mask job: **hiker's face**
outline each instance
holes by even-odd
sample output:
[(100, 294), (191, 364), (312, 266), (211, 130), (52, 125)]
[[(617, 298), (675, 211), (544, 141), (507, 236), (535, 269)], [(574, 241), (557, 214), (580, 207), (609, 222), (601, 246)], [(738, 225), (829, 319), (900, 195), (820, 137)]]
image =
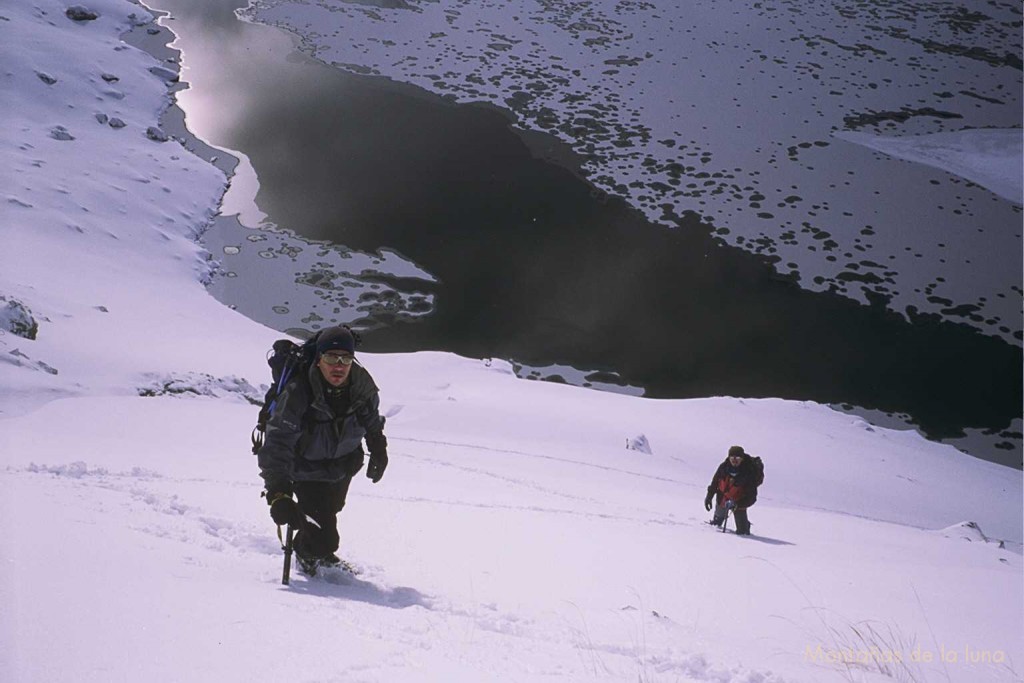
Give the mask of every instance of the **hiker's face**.
[(345, 354), (340, 354), (329, 352), (322, 355), (318, 362), (318, 366), (325, 380), (331, 385), (336, 387), (342, 385), (348, 380), (352, 365), (352, 356)]

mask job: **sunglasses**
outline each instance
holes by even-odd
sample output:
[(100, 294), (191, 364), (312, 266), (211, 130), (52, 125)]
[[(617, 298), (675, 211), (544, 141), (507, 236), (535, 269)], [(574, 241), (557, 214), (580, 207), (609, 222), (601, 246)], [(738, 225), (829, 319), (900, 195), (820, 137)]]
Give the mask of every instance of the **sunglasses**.
[(322, 361), (329, 366), (342, 365), (351, 365), (354, 360), (354, 356), (350, 355), (342, 355), (329, 353), (321, 356)]

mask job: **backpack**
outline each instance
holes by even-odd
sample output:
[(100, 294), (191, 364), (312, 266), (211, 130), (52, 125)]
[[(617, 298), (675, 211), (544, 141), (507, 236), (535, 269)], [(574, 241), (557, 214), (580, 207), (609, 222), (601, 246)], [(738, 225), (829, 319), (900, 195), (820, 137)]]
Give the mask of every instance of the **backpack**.
[(296, 374), (307, 372), (316, 355), (315, 336), (300, 345), (288, 339), (280, 339), (275, 341), (266, 361), (271, 369), (272, 382), (266, 394), (257, 419), (257, 423), (251, 434), (252, 453), (257, 454), (264, 444), (266, 427), (276, 405), (276, 401), (281, 391)]
[[(266, 427), (275, 407), (278, 396), (291, 379), (307, 372), (316, 358), (316, 347), (320, 331), (299, 345), (289, 339), (280, 339), (275, 341), (266, 361), (271, 369), (272, 382), (266, 394), (255, 426), (251, 434), (252, 453), (257, 454), (264, 444)], [(351, 332), (357, 349), (361, 342), (361, 336), (347, 325), (340, 325)]]
[(764, 478), (764, 465), (762, 459), (758, 456), (750, 456), (750, 460), (753, 470), (753, 479), (755, 487), (758, 487), (763, 484)]

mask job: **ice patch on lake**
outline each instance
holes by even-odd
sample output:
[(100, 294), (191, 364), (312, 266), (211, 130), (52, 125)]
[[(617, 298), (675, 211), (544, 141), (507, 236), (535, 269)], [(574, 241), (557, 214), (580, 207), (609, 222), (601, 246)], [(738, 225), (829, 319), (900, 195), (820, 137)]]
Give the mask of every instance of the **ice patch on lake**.
[(905, 137), (887, 137), (852, 131), (837, 131), (835, 137), (859, 144), (891, 156), (945, 170), (984, 187), (1002, 197), (1018, 204), (1024, 204), (1024, 177), (1022, 173), (1022, 159), (1024, 155), (1024, 132), (1020, 129), (975, 129), (954, 132)]

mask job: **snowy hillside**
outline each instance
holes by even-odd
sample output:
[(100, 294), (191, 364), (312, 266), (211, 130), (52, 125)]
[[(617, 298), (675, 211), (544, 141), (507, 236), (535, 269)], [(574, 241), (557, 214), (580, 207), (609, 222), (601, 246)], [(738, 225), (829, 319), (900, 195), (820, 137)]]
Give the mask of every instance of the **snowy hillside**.
[[(1022, 474), (926, 441), (915, 433), (889, 431), (811, 403), (725, 398), (663, 402), (517, 379), (508, 365), (434, 353), (360, 356), (380, 385), (393, 461), (379, 485), (359, 475), (342, 518), (342, 553), (361, 573), (280, 585), (281, 553), (247, 441), (267, 371), (263, 355), (278, 335), (217, 303), (203, 287), (209, 262), (195, 241), (216, 210), (227, 179), (159, 131), (159, 113), (170, 103), (163, 66), (118, 38), (134, 24), (146, 31), (149, 14), (124, 0), (88, 0), (95, 19), (71, 19), (60, 1), (34, 0), (0, 5), (4, 125), (0, 137), (0, 518), (0, 680), (7, 681), (714, 681), (1013, 681), (1023, 673)], [(703, 490), (730, 445), (739, 443), (766, 460), (766, 483), (751, 515), (754, 537), (720, 534), (704, 524)], [(625, 447), (643, 435), (651, 453)]]

